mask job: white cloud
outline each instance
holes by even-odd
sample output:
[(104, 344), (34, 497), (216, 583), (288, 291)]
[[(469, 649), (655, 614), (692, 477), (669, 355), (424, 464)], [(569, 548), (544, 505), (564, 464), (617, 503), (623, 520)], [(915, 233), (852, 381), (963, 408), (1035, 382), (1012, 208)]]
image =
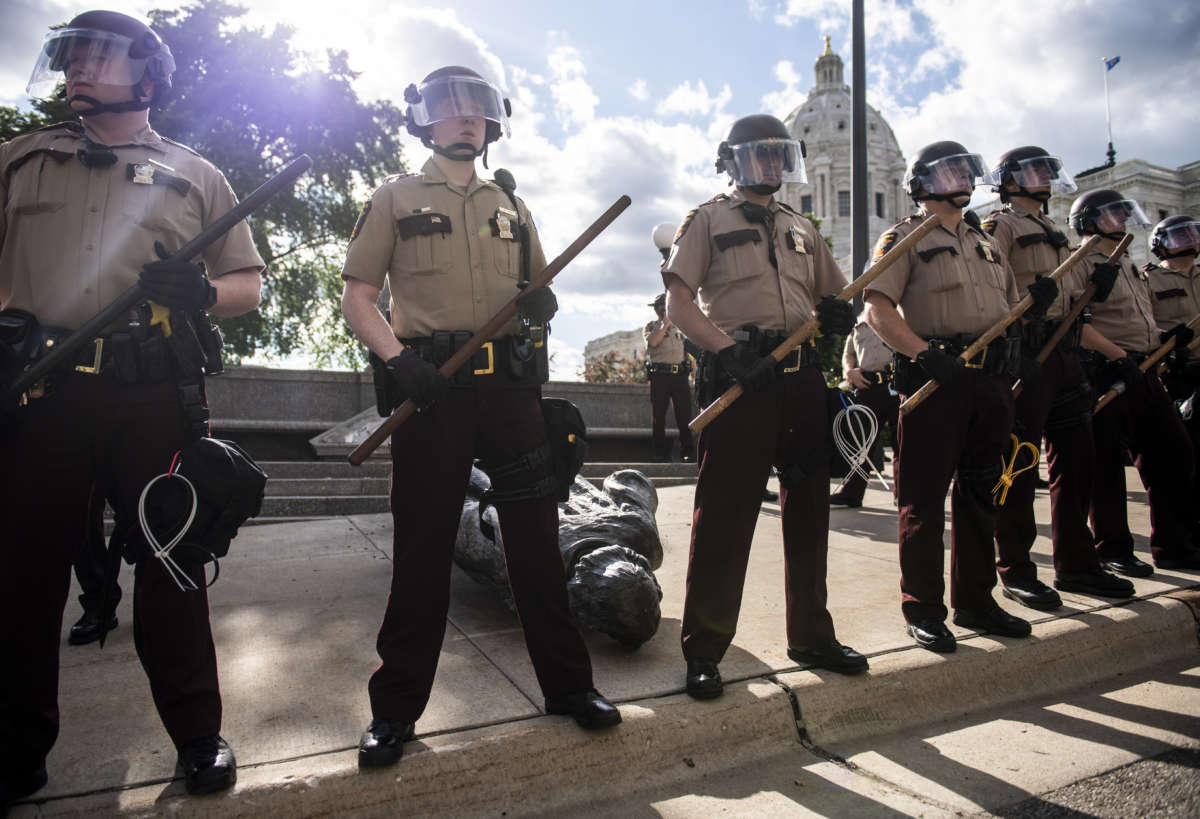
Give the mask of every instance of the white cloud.
[(641, 102), (645, 102), (649, 99), (650, 95), (646, 81), (642, 78), (638, 78), (627, 89), (628, 93), (635, 99)]
[(802, 76), (797, 72), (792, 62), (788, 60), (782, 60), (775, 65), (774, 73), (777, 79), (783, 84), (783, 88), (769, 92), (762, 97), (762, 110), (773, 114), (782, 119), (805, 100), (809, 89), (801, 87)]
[(672, 89), (664, 100), (658, 103), (657, 112), (660, 116), (679, 115), (705, 115), (719, 113), (732, 98), (732, 91), (729, 84), (725, 84), (716, 96), (710, 96), (703, 80), (697, 81), (695, 85), (689, 80)]
[(565, 132), (573, 125), (582, 125), (591, 121), (599, 99), (585, 78), (587, 70), (578, 50), (571, 45), (559, 45), (552, 49), (548, 57), (550, 72), (550, 90), (555, 102), (555, 113)]

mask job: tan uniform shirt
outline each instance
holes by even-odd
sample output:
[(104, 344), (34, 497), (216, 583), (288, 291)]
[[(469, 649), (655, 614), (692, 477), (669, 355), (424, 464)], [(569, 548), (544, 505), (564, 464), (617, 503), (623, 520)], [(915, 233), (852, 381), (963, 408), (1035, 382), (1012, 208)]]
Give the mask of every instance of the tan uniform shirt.
[[(674, 273), (698, 296), (699, 309), (726, 334), (744, 325), (755, 325), (761, 329), (791, 332), (810, 319), (821, 296), (835, 294), (846, 286), (846, 280), (823, 239), (807, 219), (773, 199), (769, 207), (775, 221), (773, 238), (762, 223), (750, 222), (742, 212), (747, 200), (737, 191), (717, 196), (689, 213), (679, 231), (663, 271), (664, 282)], [(771, 262), (768, 242), (773, 242), (778, 269)]]
[(1158, 265), (1153, 265), (1145, 268), (1153, 298), (1152, 307), (1159, 331), (1168, 330), (1180, 323), (1187, 323), (1200, 314), (1200, 269), (1194, 264), (1189, 270), (1179, 273)]
[(893, 352), (864, 321), (860, 320), (848, 338), (846, 344), (851, 346), (851, 357), (859, 369), (870, 372), (877, 372), (885, 370), (891, 363)]
[[(961, 333), (977, 336), (1001, 319), (1020, 298), (1013, 275), (1005, 259), (984, 232), (971, 227), (963, 219), (953, 230), (940, 226), (929, 233), (870, 284), (865, 293), (879, 292), (891, 299), (913, 332), (922, 338), (947, 337)], [(916, 228), (925, 216), (909, 217), (880, 236), (873, 258), (878, 259), (894, 244)]]
[(651, 346), (649, 342), (651, 336), (659, 330), (662, 324), (662, 320), (655, 320), (646, 324), (643, 331), (643, 335), (649, 362), (656, 363), (677, 364), (682, 363), (685, 357), (684, 346), (684, 338), (682, 332), (673, 325), (668, 329), (661, 342), (656, 346)]
[[(511, 200), (496, 183), (474, 176), (465, 190), (450, 183), (431, 158), (418, 174), (392, 177), (376, 190), (360, 216), (348, 247), (342, 274), (381, 288), (386, 276), (391, 290), (391, 326), (398, 338), (427, 337), (434, 331), (477, 331), (518, 293), (517, 285), (521, 275), (520, 233)], [(547, 265), (533, 221), (523, 202), (518, 199), (521, 223), (529, 225), (531, 238), (530, 275), (536, 275)], [(517, 333), (521, 327), (515, 318), (505, 333)]]
[[(1023, 297), (1037, 276), (1049, 276), (1070, 254), (1067, 238), (1057, 227), (1053, 219), (1038, 212), (1031, 212), (1016, 204), (1010, 203), (1002, 209), (994, 211), (983, 221), (982, 226), (1007, 260), (1015, 277), (1019, 294)], [(1069, 312), (1072, 293), (1064, 281), (1059, 288), (1059, 294), (1047, 310), (1046, 319), (1059, 320)], [(1062, 244), (1055, 248), (1054, 240)]]
[[(1130, 352), (1148, 353), (1159, 347), (1158, 332), (1152, 307), (1150, 284), (1127, 255), (1121, 259), (1120, 273), (1106, 302), (1091, 301), (1092, 326), (1109, 341)], [(1072, 271), (1071, 277), (1075, 285), (1081, 287), (1087, 283), (1095, 266), (1107, 260), (1107, 253), (1095, 251), (1083, 259)]]
[[(136, 282), (142, 265), (158, 258), (153, 247), (157, 239), (173, 252), (236, 204), (236, 197), (221, 172), (190, 149), (163, 138), (148, 127), (113, 149), (118, 161), (109, 168), (86, 168), (75, 154), (85, 144), (84, 131), (75, 124), (49, 128), (15, 138), (0, 147), (0, 294), (9, 294), (2, 307), (29, 310), (43, 324), (75, 330)], [(254, 246), (248, 225), (244, 221), (209, 246), (202, 256), (210, 279), (247, 268), (261, 269), (264, 263)]]

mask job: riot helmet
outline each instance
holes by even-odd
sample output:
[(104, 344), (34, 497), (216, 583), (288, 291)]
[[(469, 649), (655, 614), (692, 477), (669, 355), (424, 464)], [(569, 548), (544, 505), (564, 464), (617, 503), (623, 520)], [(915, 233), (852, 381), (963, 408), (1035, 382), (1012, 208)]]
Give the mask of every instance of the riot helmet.
[(783, 123), (772, 115), (758, 114), (744, 117), (734, 122), (725, 141), (719, 145), (716, 166), (717, 171), (728, 173), (733, 184), (744, 187), (759, 195), (770, 195), (777, 191), (783, 183), (807, 183), (804, 161), (806, 151), (803, 142), (793, 138)]
[(1200, 255), (1200, 221), (1186, 215), (1177, 215), (1161, 220), (1154, 228), (1148, 238), (1149, 250), (1160, 260)]
[[(143, 110), (160, 101), (171, 83), (176, 64), (169, 48), (149, 26), (134, 18), (117, 12), (99, 10), (82, 13), (71, 20), (65, 27), (53, 30), (46, 35), (26, 90), (32, 96), (47, 97), (59, 82), (68, 76), (76, 82), (131, 87), (132, 99), (123, 102), (105, 103), (83, 94), (75, 94), (69, 102), (80, 100), (88, 104), (89, 108), (76, 112), (85, 117), (103, 113)], [(143, 96), (140, 84), (146, 76), (154, 82), (154, 93), (148, 98)]]
[[(1007, 202), (1014, 193), (1041, 202), (1047, 202), (1053, 194), (1070, 194), (1078, 190), (1075, 182), (1065, 170), (1061, 159), (1050, 155), (1043, 149), (1037, 146), (1024, 146), (1009, 151), (1001, 155), (993, 171), (995, 188), (1000, 192), (1001, 201)], [(1016, 192), (1006, 189), (1009, 184), (1017, 185)]]
[(1124, 235), (1129, 225), (1145, 228), (1150, 227), (1150, 222), (1136, 201), (1126, 198), (1120, 193), (1111, 189), (1096, 189), (1076, 198), (1072, 205), (1068, 220), (1069, 224), (1080, 236), (1093, 234), (1097, 234), (1114, 241), (1119, 241)]
[(654, 228), (652, 232), (652, 240), (655, 246), (660, 252), (664, 260), (668, 257), (677, 231), (677, 227), (671, 223), (661, 223)]
[[(511, 104), (498, 88), (471, 69), (460, 66), (447, 66), (433, 71), (424, 78), (419, 86), (411, 84), (405, 89), (404, 96), (408, 106), (405, 113), (406, 127), (410, 134), (420, 139), (423, 145), (437, 153), (457, 161), (467, 161), (483, 155), (486, 169), (488, 145), (503, 136), (510, 136), (509, 117), (511, 113)], [(481, 150), (468, 143), (455, 143), (449, 146), (438, 146), (433, 141), (430, 126), (437, 122), (457, 118), (480, 118), (486, 121), (485, 139)]]
[(923, 147), (915, 156), (909, 166), (904, 179), (905, 189), (915, 202), (926, 200), (944, 201), (963, 208), (969, 200), (975, 187), (994, 184), (992, 174), (986, 167), (980, 155), (968, 152), (962, 144), (952, 141), (939, 141)]

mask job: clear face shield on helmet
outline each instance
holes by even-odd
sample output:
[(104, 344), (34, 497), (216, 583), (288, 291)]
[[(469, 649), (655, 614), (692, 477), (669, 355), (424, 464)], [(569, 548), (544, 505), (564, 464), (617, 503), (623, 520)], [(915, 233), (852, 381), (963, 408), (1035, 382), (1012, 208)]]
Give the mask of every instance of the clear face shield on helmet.
[(1096, 223), (1098, 230), (1102, 233), (1111, 233), (1126, 232), (1130, 227), (1149, 228), (1151, 223), (1136, 201), (1127, 199), (1107, 203), (1096, 207), (1097, 214)]
[[(1053, 194), (1070, 194), (1076, 192), (1078, 188), (1071, 176), (1065, 171), (1062, 160), (1058, 157), (1046, 156), (1039, 156), (1015, 161), (1004, 169), (1010, 174), (1012, 179), (1019, 187), (1029, 190), (1048, 187)], [(1016, 164), (1016, 169), (1012, 168), (1011, 164)]]
[(1200, 250), (1200, 221), (1189, 221), (1173, 224), (1155, 231), (1160, 246), (1168, 252), (1176, 252), (1188, 249)]
[(787, 183), (807, 183), (807, 178), (801, 145), (796, 139), (769, 138), (744, 142), (728, 146), (733, 156), (724, 160), (724, 170), (728, 172), (735, 185), (748, 187), (758, 185), (778, 186)]
[(26, 89), (30, 97), (48, 97), (63, 79), (97, 85), (131, 86), (141, 81), (146, 72), (148, 59), (134, 59), (129, 56), (133, 43), (129, 37), (102, 30), (81, 28), (62, 28), (50, 32), (46, 36)]
[(996, 184), (994, 177), (986, 167), (981, 156), (977, 154), (964, 153), (951, 155), (924, 162), (917, 162), (909, 172), (907, 181), (915, 179), (927, 193), (935, 195), (946, 195), (956, 193), (970, 194), (977, 186)]
[(511, 136), (508, 118), (502, 94), (497, 87), (480, 78), (463, 76), (446, 76), (433, 79), (419, 87), (420, 101), (410, 104), (413, 121), (416, 125), (424, 127), (440, 121), (459, 118), (481, 118), (497, 123), (506, 137)]

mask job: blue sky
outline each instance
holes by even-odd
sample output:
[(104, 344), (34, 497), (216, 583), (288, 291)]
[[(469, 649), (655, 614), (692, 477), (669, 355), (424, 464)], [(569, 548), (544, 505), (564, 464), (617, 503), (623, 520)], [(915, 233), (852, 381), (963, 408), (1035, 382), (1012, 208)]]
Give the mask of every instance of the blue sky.
[[(294, 44), (318, 53), (325, 47), (345, 48), (358, 71), (361, 96), (400, 98), (403, 87), (439, 65), (459, 63), (476, 67), (506, 88), (514, 103), (513, 137), (494, 146), (491, 167), (509, 167), (535, 216), (550, 259), (623, 192), (635, 203), (555, 284), (562, 310), (554, 323), (555, 377), (572, 377), (587, 339), (639, 326), (651, 316), (646, 304), (661, 287), (649, 232), (659, 222), (678, 221), (687, 210), (726, 187), (711, 169), (715, 147), (736, 117), (765, 110), (783, 118), (813, 85), (812, 68), (827, 33), (849, 68), (849, 0), (746, 0), (577, 4), (536, 0), (453, 0), (433, 7), (391, 0), (357, 0), (340, 8), (324, 0), (246, 0), (248, 23), (267, 27), (282, 19), (296, 28)], [(957, 139), (990, 161), (1007, 148), (1035, 142), (1063, 156), (1070, 171), (1102, 163), (1105, 151), (1102, 57), (1121, 55), (1121, 63), (1110, 73), (1114, 138), (1120, 159), (1138, 157), (1170, 168), (1200, 159), (1195, 79), (1200, 73), (1200, 4), (1161, 0), (1078, 0), (985, 2), (981, 0), (867, 0), (867, 100), (887, 117), (906, 156), (936, 139)], [(53, 0), (4, 0), (5, 25), (0, 33), (0, 103), (18, 103), (46, 26), (68, 19), (84, 7)], [(103, 6), (137, 14), (165, 4), (106, 0)], [(427, 154), (414, 139), (405, 142), (410, 165), (419, 166)]]

